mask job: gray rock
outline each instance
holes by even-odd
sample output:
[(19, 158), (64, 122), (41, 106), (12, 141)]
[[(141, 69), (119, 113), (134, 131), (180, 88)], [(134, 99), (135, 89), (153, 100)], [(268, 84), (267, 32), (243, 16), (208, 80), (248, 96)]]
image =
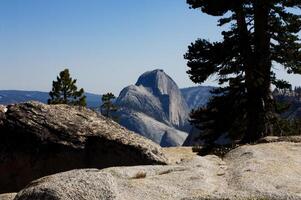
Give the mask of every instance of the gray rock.
[(13, 200), (15, 197), (17, 193), (7, 193), (3, 194), (0, 194), (0, 200)]
[(229, 188), (243, 193), (247, 193), (258, 198), (265, 199), (301, 199), (301, 143), (296, 143), (281, 142), (277, 143), (273, 143), (241, 146), (231, 151), (226, 155), (224, 160), (227, 163), (228, 169), (227, 179), (229, 184)]
[[(284, 200), (288, 199), (297, 200), (301, 200), (301, 143), (292, 143), (283, 142), (279, 143), (273, 143), (243, 146), (233, 150), (228, 153), (223, 160), (216, 156), (210, 155), (203, 157), (194, 155), (188, 148), (174, 148), (168, 149), (168, 155), (179, 164), (160, 166), (115, 167), (104, 169), (99, 171), (77, 170), (61, 174), (56, 174), (45, 179), (41, 179), (33, 182), (18, 194), (15, 200), (32, 200), (45, 199), (66, 200), (77, 199), (94, 200), (96, 195), (101, 200), (113, 199), (116, 200), (159, 200), (163, 199), (168, 200), (174, 200), (235, 199), (239, 200), (250, 199), (259, 200), (263, 199), (272, 200)], [(55, 194), (57, 198), (52, 198)], [(110, 194), (107, 198), (106, 194)]]
[(184, 141), (187, 136), (187, 133), (179, 130), (171, 126), (166, 125), (166, 124), (156, 120), (153, 118), (143, 113), (130, 110), (129, 110), (125, 112), (120, 112), (119, 119), (119, 123), (124, 126), (125, 126), (129, 129), (145, 137), (150, 139), (155, 142), (159, 144), (162, 142), (162, 139), (165, 132), (168, 132), (175, 136), (172, 138), (176, 139), (170, 144), (173, 146), (175, 145), (178, 146), (182, 145)]
[(80, 170), (75, 170), (57, 174), (50, 176), (44, 177), (36, 181), (33, 181), (28, 187), (17, 194), (16, 199), (23, 200), (32, 200), (36, 199), (43, 200), (41, 199), (54, 200), (58, 200), (62, 199), (67, 200), (75, 199), (98, 200), (106, 199), (107, 200), (112, 200), (116, 199), (118, 192), (116, 183), (113, 176), (109, 173), (101, 172), (97, 169), (82, 169)]
[(176, 127), (181, 128), (185, 127), (188, 122), (188, 107), (176, 83), (162, 70), (155, 70), (146, 72), (140, 76), (136, 84), (138, 86), (142, 86), (146, 88), (157, 98), (159, 99), (162, 105), (162, 109), (164, 112), (169, 122)]
[(36, 102), (30, 102), (26, 103), (7, 106), (7, 111), (0, 116), (0, 193), (18, 191), (31, 181), (43, 176), (73, 169), (82, 168), (102, 168), (114, 166), (124, 166), (158, 164), (166, 164), (167, 160), (159, 145), (139, 135), (129, 131), (118, 124), (88, 109), (63, 105), (47, 105)]
[[(122, 90), (116, 101), (116, 103), (120, 109), (118, 113), (120, 124), (133, 131), (150, 139), (159, 144), (164, 133), (168, 131), (176, 136), (172, 138), (183, 138), (183, 132), (190, 131), (190, 126), (188, 120), (188, 114), (189, 110), (184, 98), (183, 98), (179, 89), (175, 82), (162, 70), (155, 70), (144, 73), (140, 76), (136, 84), (127, 87)], [(184, 140), (180, 142), (174, 140), (173, 144), (182, 144)]]

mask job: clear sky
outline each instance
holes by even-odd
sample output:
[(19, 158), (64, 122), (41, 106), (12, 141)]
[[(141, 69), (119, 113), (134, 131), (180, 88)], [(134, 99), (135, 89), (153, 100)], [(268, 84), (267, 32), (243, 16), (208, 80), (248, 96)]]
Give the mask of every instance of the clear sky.
[[(121, 89), (126, 86), (135, 83), (139, 75), (146, 71), (158, 68), (162, 69), (172, 77), (181, 88), (195, 85), (188, 79), (186, 61), (182, 58), (189, 44), (199, 38), (205, 38), (213, 41), (219, 39), (220, 29), (216, 27), (216, 18), (205, 15), (198, 11), (189, 9), (186, 0), (0, 0), (0, 89), (14, 89), (47, 91), (51, 90), (51, 84), (59, 72), (65, 68), (69, 68), (73, 77), (79, 80), (77, 86), (82, 87), (87, 91), (100, 94), (111, 91), (118, 95)], [(295, 85), (300, 85), (301, 76), (293, 76), (288, 79)], [(212, 84), (212, 81), (205, 84)]]

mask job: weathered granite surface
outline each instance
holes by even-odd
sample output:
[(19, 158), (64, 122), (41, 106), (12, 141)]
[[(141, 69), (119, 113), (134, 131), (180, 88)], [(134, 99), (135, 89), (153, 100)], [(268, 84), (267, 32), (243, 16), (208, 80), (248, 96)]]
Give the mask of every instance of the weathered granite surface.
[(159, 164), (166, 164), (167, 160), (159, 145), (122, 127), (116, 123), (88, 109), (63, 105), (47, 105), (36, 102), (29, 102), (5, 107), (0, 107), (0, 193), (19, 191), (31, 181), (44, 176), (73, 169), (86, 168), (102, 168), (114, 166), (125, 166)]
[(15, 197), (17, 193), (7, 193), (3, 194), (0, 194), (0, 200), (13, 200)]
[(113, 167), (101, 170), (93, 169), (89, 169), (75, 170), (42, 178), (33, 182), (18, 194), (15, 200), (38, 200), (42, 199), (55, 200), (69, 200), (74, 199), (97, 200), (201, 200), (217, 199), (262, 200), (301, 200), (301, 143), (280, 142), (278, 143), (272, 143), (241, 146), (231, 151), (222, 159), (216, 156), (210, 155), (203, 157), (195, 155), (187, 148), (176, 148), (164, 150), (173, 164), (172, 165), (158, 166)]

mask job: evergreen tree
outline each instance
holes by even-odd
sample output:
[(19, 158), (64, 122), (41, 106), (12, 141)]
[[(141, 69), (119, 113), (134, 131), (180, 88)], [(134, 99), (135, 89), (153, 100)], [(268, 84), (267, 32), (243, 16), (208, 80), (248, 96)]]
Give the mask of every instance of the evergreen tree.
[(54, 80), (52, 86), (52, 91), (49, 92), (50, 98), (49, 100), (48, 98), (48, 104), (64, 104), (75, 105), (86, 106), (86, 97), (84, 94), (84, 90), (82, 87), (79, 91), (77, 88), (76, 83), (77, 80), (70, 77), (70, 74), (68, 69), (64, 69), (66, 70), (61, 71), (55, 82)]
[(294, 91), (296, 99), (298, 100), (296, 101), (300, 101), (301, 99), (301, 87), (295, 87)]
[(102, 95), (102, 100), (103, 104), (101, 106), (101, 111), (102, 115), (103, 115), (110, 118), (114, 119), (117, 117), (113, 116), (113, 113), (117, 111), (118, 109), (116, 105), (113, 105), (115, 104), (111, 101), (114, 100), (116, 98), (114, 94), (110, 93), (109, 93)]
[[(267, 134), (273, 134), (273, 123), (275, 116), (275, 105), (271, 91), (271, 83), (277, 87), (288, 85), (286, 81), (278, 80), (271, 69), (274, 64), (280, 64), (286, 69), (288, 73), (301, 73), (301, 45), (298, 36), (301, 26), (301, 16), (293, 13), (292, 8), (300, 11), (301, 5), (301, 0), (186, 0), (191, 8), (198, 9), (207, 14), (214, 16), (220, 16), (218, 26), (230, 25), (228, 30), (222, 32), (223, 40), (218, 42), (210, 42), (206, 40), (200, 39), (190, 45), (187, 53), (184, 57), (188, 60), (187, 64), (189, 68), (187, 72), (190, 76), (191, 80), (196, 83), (202, 83), (213, 75), (217, 76), (220, 85), (228, 85), (230, 86), (218, 89), (219, 94), (212, 98), (211, 103), (204, 109), (199, 109), (199, 113), (192, 113), (192, 123), (197, 125), (206, 124), (210, 122), (218, 123), (219, 120), (230, 121), (230, 123), (222, 124), (224, 131), (210, 129), (215, 138), (220, 135), (231, 130), (235, 130), (236, 123), (243, 127), (238, 130), (243, 130), (241, 134), (241, 139), (245, 142), (252, 142)], [(220, 111), (223, 105), (228, 105), (230, 109), (225, 112)], [(237, 115), (231, 115), (231, 110), (243, 112)], [(221, 115), (214, 114), (217, 110)], [(217, 99), (223, 99), (226, 101), (220, 101)]]

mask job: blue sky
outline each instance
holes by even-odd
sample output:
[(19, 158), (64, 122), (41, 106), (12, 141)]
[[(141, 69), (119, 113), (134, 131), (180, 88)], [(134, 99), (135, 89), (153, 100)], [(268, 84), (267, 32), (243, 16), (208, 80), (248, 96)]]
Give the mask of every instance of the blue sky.
[[(73, 77), (78, 79), (78, 86), (90, 92), (101, 93), (112, 91), (117, 95), (123, 87), (135, 83), (139, 75), (146, 71), (158, 68), (163, 69), (182, 87), (193, 86), (186, 73), (186, 61), (182, 58), (189, 44), (199, 38), (205, 38), (213, 41), (219, 39), (220, 30), (216, 26), (216, 18), (210, 17), (188, 7), (185, 0), (25, 0), (0, 0), (0, 68), (1, 72), (0, 89), (16, 89), (50, 91), (52, 81), (60, 71), (67, 67), (69, 68)], [(292, 83), (296, 85), (300, 82), (301, 76), (295, 76), (289, 78)], [(212, 80), (205, 84), (212, 84)]]

